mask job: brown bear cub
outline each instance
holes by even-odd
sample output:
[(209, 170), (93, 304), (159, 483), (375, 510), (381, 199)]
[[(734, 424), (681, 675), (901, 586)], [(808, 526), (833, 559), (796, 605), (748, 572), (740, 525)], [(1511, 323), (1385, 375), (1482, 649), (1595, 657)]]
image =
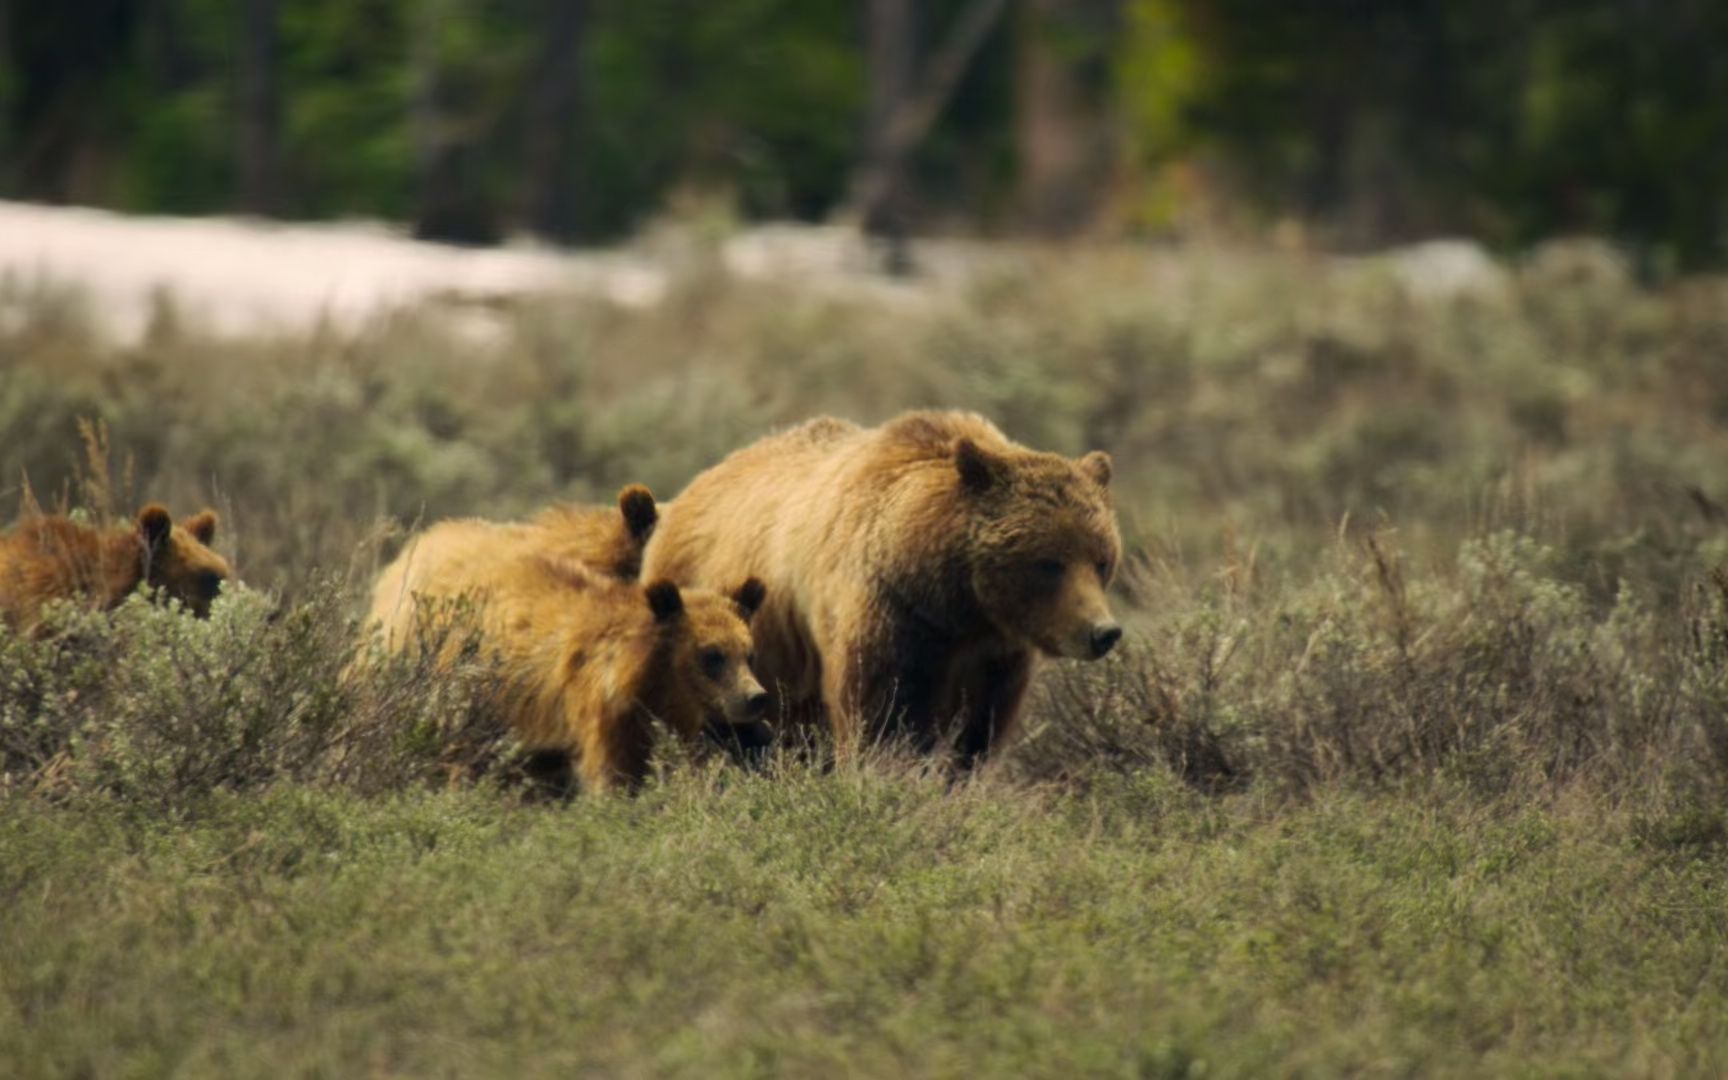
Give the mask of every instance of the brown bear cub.
[(754, 575), (767, 583), (768, 601), (754, 623), (759, 674), (777, 696), (779, 713), (794, 719), (826, 716), (842, 751), (884, 737), (905, 740), (922, 752), (934, 752), (951, 738), (961, 766), (973, 765), (1012, 732), (1037, 654), (1095, 660), (1109, 652), (1123, 634), (1104, 597), (1122, 552), (1110, 493), (1111, 461), (1102, 451), (1072, 459), (1019, 447), (983, 418), (967, 412), (910, 412), (874, 430), (824, 417), (740, 449), (696, 478), (665, 510), (644, 558), (644, 575), (701, 587)]
[(74, 522), (61, 515), (26, 520), (0, 539), (0, 613), (12, 627), (28, 634), (38, 629), (41, 606), (54, 599), (72, 600), (103, 610), (115, 608), (142, 583), (154, 595), (175, 599), (200, 617), (207, 616), (212, 602), (233, 571), (227, 562), (208, 547), (215, 535), (217, 515), (208, 508), (177, 525), (161, 504), (146, 504), (131, 527), (122, 526), (104, 530)]
[(586, 789), (633, 788), (647, 777), (656, 722), (692, 745), (714, 723), (746, 721), (764, 713), (768, 695), (750, 672), (750, 619), (763, 600), (762, 583), (748, 579), (730, 595), (657, 581), (645, 587), (619, 581), (548, 546), (538, 529), (468, 520), (441, 523), (415, 539), (381, 576), (374, 590), (371, 618), (390, 650), (418, 648), (428, 621), (451, 617), (453, 602), (473, 602), (482, 647), (497, 665), (501, 683), (497, 705), (526, 749), (570, 754)]
[(542, 512), (530, 525), (545, 531), (547, 554), (579, 561), (621, 581), (636, 581), (639, 575), (643, 550), (658, 520), (658, 510), (649, 489), (640, 485), (628, 485), (619, 492), (616, 510), (608, 506), (559, 505)]

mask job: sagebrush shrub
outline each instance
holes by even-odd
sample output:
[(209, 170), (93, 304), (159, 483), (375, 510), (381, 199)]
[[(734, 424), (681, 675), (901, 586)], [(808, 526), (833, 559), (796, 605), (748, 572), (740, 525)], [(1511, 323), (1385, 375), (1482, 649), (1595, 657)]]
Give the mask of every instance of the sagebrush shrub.
[(289, 606), (262, 592), (241, 589), (219, 600), (207, 621), (135, 596), (110, 614), (58, 606), (40, 637), (25, 638), (0, 630), (0, 775), (8, 788), (40, 791), (89, 790), (168, 807), (183, 805), (213, 791), (254, 789), (288, 779), (375, 791), (480, 771), (507, 743), (483, 707), (489, 674), (470, 646), (444, 652), (454, 663), (415, 658), (364, 657), (346, 594), (329, 582)]

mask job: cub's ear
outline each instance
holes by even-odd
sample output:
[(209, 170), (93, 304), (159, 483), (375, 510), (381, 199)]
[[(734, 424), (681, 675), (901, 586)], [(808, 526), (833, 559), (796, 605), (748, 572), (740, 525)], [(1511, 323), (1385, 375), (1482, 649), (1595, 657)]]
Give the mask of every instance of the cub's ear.
[(1078, 464), (1082, 471), (1091, 477), (1101, 486), (1108, 487), (1113, 475), (1113, 464), (1111, 456), (1105, 451), (1099, 450), (1090, 452), (1080, 459)]
[(733, 598), (741, 610), (746, 621), (750, 620), (760, 608), (765, 598), (766, 587), (757, 577), (750, 577), (744, 581), (734, 594)]
[(137, 531), (147, 548), (153, 552), (159, 550), (169, 537), (172, 529), (172, 519), (166, 508), (156, 503), (151, 503), (142, 508), (137, 517)]
[(955, 447), (955, 463), (963, 484), (968, 490), (981, 492), (987, 490), (1001, 481), (1006, 464), (1002, 459), (978, 446), (974, 441), (968, 438), (960, 438)]
[(649, 606), (654, 614), (656, 621), (664, 623), (680, 618), (684, 611), (684, 605), (678, 585), (669, 580), (662, 579), (649, 584), (645, 590)]
[(192, 517), (183, 521), (183, 527), (201, 544), (209, 545), (215, 538), (218, 516), (213, 510), (205, 509)]
[(618, 504), (630, 535), (636, 541), (646, 541), (658, 522), (658, 511), (654, 498), (648, 488), (639, 484), (626, 486), (619, 493)]

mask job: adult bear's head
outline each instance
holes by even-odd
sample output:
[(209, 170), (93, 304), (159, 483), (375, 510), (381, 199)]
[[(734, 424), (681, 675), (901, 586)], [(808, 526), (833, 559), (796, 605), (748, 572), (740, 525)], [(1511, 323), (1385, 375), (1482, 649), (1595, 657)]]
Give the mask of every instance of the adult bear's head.
[(1109, 489), (1113, 463), (1107, 454), (1097, 450), (1076, 460), (1008, 445), (987, 446), (963, 437), (954, 443), (953, 459), (960, 493), (967, 504), (967, 561), (975, 601), (1001, 634), (1051, 655), (1094, 660), (1106, 655), (1123, 635), (1104, 595), (1121, 558), (1121, 543)]

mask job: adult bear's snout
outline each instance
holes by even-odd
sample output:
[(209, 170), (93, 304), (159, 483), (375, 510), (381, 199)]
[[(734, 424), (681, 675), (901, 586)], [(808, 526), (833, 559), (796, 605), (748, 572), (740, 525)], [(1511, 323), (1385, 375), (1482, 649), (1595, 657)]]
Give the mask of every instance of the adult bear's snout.
[(1123, 636), (1123, 631), (1120, 625), (1114, 622), (1102, 622), (1094, 625), (1090, 638), (1091, 652), (1094, 659), (1102, 658), (1111, 651)]

